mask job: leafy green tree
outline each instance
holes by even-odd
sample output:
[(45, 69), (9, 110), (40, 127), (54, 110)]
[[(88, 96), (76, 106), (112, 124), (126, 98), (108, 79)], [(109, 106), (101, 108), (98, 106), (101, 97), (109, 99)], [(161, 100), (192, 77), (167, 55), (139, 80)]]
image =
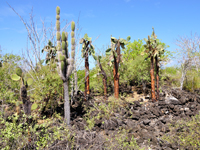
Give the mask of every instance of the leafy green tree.
[(127, 44), (125, 49), (122, 49), (123, 53), (122, 54), (122, 62), (120, 68), (120, 77), (121, 81), (127, 84), (129, 84), (130, 81), (134, 81), (137, 84), (142, 84), (145, 91), (146, 85), (149, 81), (150, 80), (149, 73), (148, 71), (150, 66), (149, 59), (144, 59), (149, 56), (145, 53), (144, 52), (145, 50), (143, 40), (137, 39), (139, 40), (135, 40), (132, 42), (130, 42)]

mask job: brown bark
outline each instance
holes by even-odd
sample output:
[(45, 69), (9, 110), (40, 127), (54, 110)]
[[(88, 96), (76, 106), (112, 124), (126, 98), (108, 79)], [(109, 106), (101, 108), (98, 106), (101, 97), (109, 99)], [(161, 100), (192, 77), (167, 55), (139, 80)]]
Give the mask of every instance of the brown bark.
[(89, 40), (86, 45), (85, 60), (85, 97), (86, 97), (90, 94), (89, 81), (89, 60), (88, 62), (89, 56), (88, 52), (89, 48), (88, 45), (90, 44)]
[(120, 44), (119, 40), (118, 40), (116, 52), (117, 52), (117, 59), (114, 54), (114, 66), (113, 70), (114, 80), (114, 97), (118, 99), (119, 97), (119, 75), (118, 70), (120, 59)]
[(158, 61), (158, 57), (157, 54), (155, 58), (156, 68), (156, 79), (157, 91), (157, 95), (156, 99), (159, 100), (159, 66)]
[[(89, 93), (89, 68), (88, 57), (88, 53), (86, 54), (87, 56), (85, 58), (85, 94), (90, 94)], [(85, 96), (86, 96), (87, 95), (85, 95)]]
[(155, 57), (151, 56), (151, 67), (150, 71), (151, 81), (151, 90), (152, 102), (155, 102), (156, 101), (155, 90), (155, 83), (154, 70), (154, 58)]

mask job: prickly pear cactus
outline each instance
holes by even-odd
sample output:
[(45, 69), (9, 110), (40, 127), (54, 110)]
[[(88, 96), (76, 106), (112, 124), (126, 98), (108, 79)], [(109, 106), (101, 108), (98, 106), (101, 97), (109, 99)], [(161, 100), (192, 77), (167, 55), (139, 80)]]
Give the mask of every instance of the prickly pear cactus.
[(24, 75), (21, 68), (17, 67), (15, 71), (15, 74), (12, 74), (11, 77), (12, 80), (17, 81), (21, 80), (20, 95), (20, 97), (23, 103), (23, 108), (26, 115), (30, 115), (31, 113), (31, 103), (29, 97), (27, 95), (27, 90), (28, 86), (29, 86), (33, 83), (33, 79), (31, 78), (26, 79), (25, 80)]
[(34, 79), (30, 78), (25, 79), (24, 76), (24, 75), (21, 68), (17, 67), (15, 71), (15, 74), (12, 74), (11, 77), (12, 80), (17, 81), (21, 80), (21, 84), (26, 86), (26, 87), (30, 86), (33, 82), (33, 80)]
[(85, 57), (85, 99), (86, 101), (90, 93), (89, 82), (89, 60), (88, 62), (89, 58), (89, 55), (91, 55), (91, 53), (95, 60), (96, 59), (97, 59), (95, 55), (94, 47), (91, 43), (93, 42), (91, 41), (92, 39), (93, 38), (89, 37), (88, 36), (86, 33), (82, 39), (81, 39), (79, 43), (82, 44), (82, 48), (81, 52), (83, 53), (81, 55), (84, 59)]
[(121, 46), (124, 50), (126, 44), (128, 44), (129, 39), (130, 41), (130, 36), (128, 36), (126, 40), (121, 38), (117, 39), (111, 36), (111, 48), (107, 49), (106, 52), (107, 55), (110, 55), (110, 65), (114, 64), (113, 65), (113, 69), (114, 83), (114, 94), (115, 98), (119, 99), (119, 72), (118, 72), (120, 60), (121, 60), (120, 48)]

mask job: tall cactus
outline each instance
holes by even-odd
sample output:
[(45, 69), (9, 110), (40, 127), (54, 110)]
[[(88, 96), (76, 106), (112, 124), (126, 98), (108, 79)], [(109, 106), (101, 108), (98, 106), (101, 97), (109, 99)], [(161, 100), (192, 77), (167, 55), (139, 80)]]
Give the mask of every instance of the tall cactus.
[[(159, 58), (160, 58), (163, 53), (164, 55), (164, 46), (158, 42), (160, 41), (158, 40), (156, 34), (155, 36), (154, 27), (153, 30), (151, 37), (149, 35), (148, 37), (148, 41), (146, 38), (144, 39), (146, 43), (144, 46), (146, 50), (145, 49), (146, 54), (147, 52), (148, 54), (151, 59), (151, 67), (150, 71), (151, 81), (151, 88), (152, 102), (156, 102), (154, 101), (159, 100)], [(154, 60), (155, 58), (156, 68), (156, 79), (157, 91), (157, 95), (156, 97), (155, 90), (155, 85), (154, 68)]]
[(70, 56), (68, 54), (68, 33), (66, 32), (62, 32), (62, 36), (60, 33), (60, 7), (57, 6), (56, 11), (56, 27), (57, 31), (56, 35), (57, 43), (57, 47), (58, 65), (58, 73), (63, 81), (64, 91), (64, 101), (65, 99), (64, 106), (64, 111), (65, 119), (64, 117), (65, 122), (69, 127), (70, 123), (70, 107), (69, 96), (68, 85), (68, 81), (73, 69), (74, 64), (75, 48), (75, 39), (74, 35), (75, 27), (75, 23), (73, 20), (71, 23), (71, 59)]
[(96, 53), (94, 51), (94, 47), (91, 43), (93, 42), (91, 41), (92, 39), (93, 38), (89, 37), (88, 36), (86, 33), (82, 39), (81, 39), (79, 43), (82, 44), (82, 57), (85, 58), (85, 100), (87, 99), (90, 93), (89, 82), (89, 55)]
[(107, 55), (111, 55), (113, 58), (114, 59), (110, 61), (113, 62), (114, 66), (113, 70), (114, 82), (114, 97), (118, 99), (119, 97), (119, 72), (118, 72), (120, 60), (121, 60), (120, 47), (125, 48), (124, 46), (127, 44), (131, 37), (129, 35), (126, 40), (122, 38), (117, 39), (113, 37), (111, 37), (111, 48), (107, 49), (106, 51)]

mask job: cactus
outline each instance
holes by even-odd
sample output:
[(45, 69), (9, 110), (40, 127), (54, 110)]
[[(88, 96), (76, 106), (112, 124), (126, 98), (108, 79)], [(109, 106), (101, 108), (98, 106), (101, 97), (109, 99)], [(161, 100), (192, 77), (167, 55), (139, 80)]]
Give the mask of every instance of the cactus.
[(70, 125), (70, 106), (68, 88), (68, 80), (72, 72), (74, 64), (75, 48), (75, 37), (74, 39), (75, 33), (74, 34), (75, 28), (75, 23), (73, 20), (71, 23), (71, 59), (68, 55), (68, 33), (66, 32), (62, 32), (62, 34), (60, 34), (60, 7), (57, 6), (56, 11), (56, 24), (57, 34), (56, 32), (57, 45), (56, 50), (57, 48), (58, 62), (58, 73), (62, 80), (63, 80), (64, 92), (64, 97), (65, 101), (64, 106), (64, 113), (65, 117), (64, 119), (66, 124), (69, 125)]
[(118, 71), (119, 65), (121, 58), (120, 50), (120, 46), (124, 49), (131, 37), (129, 35), (126, 40), (121, 38), (117, 39), (111, 36), (111, 48), (108, 48), (106, 51), (106, 55), (110, 55), (111, 57), (110, 65), (111, 64), (113, 63), (113, 68), (114, 66), (113, 70), (114, 82), (114, 94), (115, 98), (119, 99), (119, 75)]
[[(149, 36), (148, 35), (148, 39), (144, 39), (146, 43), (144, 46), (146, 50), (144, 51), (150, 56), (147, 56), (151, 58), (151, 67), (150, 71), (151, 81), (151, 88), (152, 102), (154, 102), (158, 100), (159, 100), (159, 63), (158, 65), (160, 56), (164, 53), (164, 49), (163, 45), (160, 44), (158, 40), (156, 34), (155, 36), (154, 28), (152, 28), (153, 30), (151, 37)], [(156, 68), (156, 74), (157, 90), (157, 95), (156, 97), (155, 90), (155, 85), (154, 68), (154, 60), (155, 58)]]
[(91, 43), (93, 42), (91, 41), (92, 39), (93, 38), (89, 37), (88, 36), (86, 33), (82, 39), (81, 39), (79, 43), (82, 44), (82, 51), (81, 49), (82, 54), (81, 54), (84, 59), (85, 57), (85, 100), (87, 99), (90, 93), (89, 82), (89, 55), (92, 55), (90, 54), (94, 55), (95, 54), (94, 47)]
[(17, 67), (15, 71), (15, 72), (16, 73), (11, 75), (11, 79), (15, 81), (19, 81), (19, 80), (21, 81), (20, 94), (20, 99), (22, 100), (23, 104), (23, 108), (26, 115), (30, 115), (31, 113), (31, 103), (29, 97), (27, 95), (27, 90), (28, 86), (29, 86), (33, 83), (33, 79), (31, 78), (27, 78), (29, 79), (25, 80), (24, 75), (21, 68)]

